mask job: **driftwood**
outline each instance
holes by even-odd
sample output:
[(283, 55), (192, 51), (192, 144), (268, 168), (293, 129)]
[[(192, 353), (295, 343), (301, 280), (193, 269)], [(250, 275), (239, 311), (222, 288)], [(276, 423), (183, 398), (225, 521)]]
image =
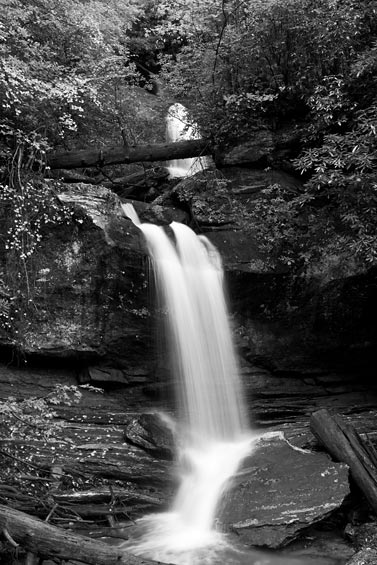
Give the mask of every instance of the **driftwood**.
[(147, 504), (159, 506), (163, 503), (162, 499), (157, 496), (153, 496), (135, 491), (130, 489), (110, 488), (106, 487), (83, 491), (68, 491), (56, 493), (52, 495), (55, 501), (60, 504), (91, 504), (111, 502), (111, 501), (116, 500), (129, 503), (135, 502), (141, 502)]
[(150, 145), (132, 146), (123, 145), (102, 149), (92, 149), (49, 154), (47, 160), (48, 166), (52, 169), (65, 169), (80, 168), (94, 166), (98, 166), (102, 167), (107, 165), (124, 164), (139, 162), (144, 162), (163, 161), (184, 158), (196, 157), (210, 154), (213, 150), (208, 140), (204, 139)]
[(72, 533), (13, 509), (6, 506), (0, 505), (0, 530), (4, 538), (14, 546), (18, 545), (27, 551), (44, 558), (49, 558), (80, 561), (92, 565), (152, 565), (156, 562), (138, 557), (124, 551), (117, 547)]
[(136, 187), (141, 184), (149, 183), (152, 185), (165, 180), (169, 175), (168, 170), (163, 167), (152, 167), (132, 173), (125, 176), (112, 178), (101, 175), (94, 177), (89, 176), (70, 169), (54, 169), (50, 174), (51, 178), (62, 180), (63, 182), (70, 183), (81, 183), (104, 186), (110, 188), (125, 187)]
[(313, 413), (311, 417), (310, 424), (311, 429), (314, 434), (336, 461), (345, 462), (349, 466), (351, 475), (354, 480), (367, 499), (374, 511), (377, 512), (377, 454), (372, 444), (368, 441), (363, 440), (353, 427), (345, 422), (337, 415), (332, 415), (324, 408)]

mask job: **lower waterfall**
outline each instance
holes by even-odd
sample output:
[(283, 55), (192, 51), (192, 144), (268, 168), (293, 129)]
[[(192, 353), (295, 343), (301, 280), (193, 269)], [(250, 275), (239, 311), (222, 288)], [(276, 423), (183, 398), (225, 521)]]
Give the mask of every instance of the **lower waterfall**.
[(128, 551), (163, 562), (185, 564), (204, 563), (213, 552), (227, 546), (226, 536), (215, 529), (216, 509), (229, 480), (236, 472), (242, 459), (252, 451), (252, 438), (248, 428), (243, 401), (237, 361), (232, 339), (223, 287), (223, 270), (219, 253), (207, 238), (196, 235), (188, 226), (175, 222), (170, 225), (175, 241), (169, 238), (162, 227), (140, 222), (132, 206), (126, 204), (122, 208), (144, 234), (152, 261), (157, 286), (167, 313), (171, 353), (177, 382), (177, 394), (180, 423), (182, 430), (182, 445), (178, 454), (181, 479), (179, 489), (169, 512), (147, 516), (138, 521), (140, 537), (124, 544)]

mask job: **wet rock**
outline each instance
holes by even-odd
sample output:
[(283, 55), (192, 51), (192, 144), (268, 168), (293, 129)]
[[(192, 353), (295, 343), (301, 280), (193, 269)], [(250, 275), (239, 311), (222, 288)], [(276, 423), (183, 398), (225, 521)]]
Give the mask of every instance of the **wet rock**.
[(243, 201), (252, 199), (260, 195), (261, 191), (272, 185), (279, 184), (285, 191), (293, 195), (302, 190), (303, 184), (301, 180), (281, 170), (272, 168), (260, 169), (240, 167), (224, 167), (221, 171), (225, 178), (230, 181), (229, 187), (232, 194)]
[(232, 263), (227, 274), (227, 279), (232, 310), (239, 325), (237, 333), (247, 344), (245, 348), (245, 355), (248, 360), (264, 366), (275, 371), (285, 371), (332, 370), (337, 372), (350, 371), (360, 372), (374, 366), (377, 338), (375, 320), (376, 297), (375, 290), (377, 278), (377, 272), (375, 268), (363, 275), (348, 277), (324, 283), (318, 278), (296, 277), (289, 273), (272, 269), (263, 271), (250, 270), (243, 265), (242, 270)]
[[(169, 205), (164, 205), (164, 197), (158, 197), (153, 203), (149, 204), (133, 200), (123, 199), (123, 203), (129, 203), (133, 205), (141, 221), (147, 223), (154, 223), (160, 225), (170, 224), (173, 221), (184, 223), (188, 222), (189, 214), (180, 208), (169, 203)], [(157, 203), (161, 200), (161, 204)]]
[(232, 485), (223, 500), (219, 514), (219, 520), (228, 528), (237, 533), (241, 541), (249, 545), (277, 548), (285, 545), (298, 536), (304, 529), (328, 516), (340, 507), (349, 492), (348, 469), (346, 465), (332, 462), (325, 454), (307, 452), (301, 449), (292, 447), (280, 433), (260, 439), (255, 450), (244, 462)]
[(371, 549), (377, 552), (377, 522), (370, 522), (359, 525), (348, 525), (345, 531), (346, 536), (351, 540), (355, 548), (359, 550), (365, 548)]
[(266, 161), (271, 156), (275, 146), (274, 140), (271, 132), (267, 130), (260, 130), (258, 131), (254, 131), (250, 140), (241, 143), (226, 153), (217, 156), (216, 160), (218, 164), (222, 166), (239, 165), (248, 165), (255, 164), (261, 161)]
[(159, 225), (168, 224), (174, 221), (182, 223), (188, 223), (189, 217), (188, 213), (176, 207), (171, 206), (169, 207), (165, 207), (157, 204), (153, 204), (143, 212), (140, 217), (143, 222), (159, 224)]
[(307, 530), (297, 539), (281, 550), (277, 550), (287, 556), (288, 555), (296, 557), (301, 556), (302, 558), (311, 556), (310, 563), (316, 565), (324, 560), (328, 559), (329, 564), (338, 565), (344, 565), (353, 555), (355, 550), (342, 534), (341, 527), (337, 527), (338, 523), (342, 523), (342, 512), (340, 511), (338, 515), (329, 518)]
[(175, 452), (175, 439), (173, 429), (161, 415), (157, 413), (152, 413), (148, 414), (143, 414), (131, 420), (125, 430), (124, 436), (126, 440), (132, 444), (142, 448), (156, 457), (164, 459), (173, 459)]
[(87, 371), (89, 376), (90, 381), (96, 383), (115, 383), (128, 384), (128, 379), (121, 370), (108, 367), (95, 367), (91, 366), (93, 367), (88, 367)]
[(288, 192), (295, 194), (302, 189), (300, 180), (278, 169), (252, 169), (236, 167), (226, 167), (223, 173), (208, 171), (183, 180), (177, 184), (172, 192), (172, 197), (178, 205), (190, 210), (195, 227), (206, 235), (218, 249), (222, 257), (226, 273), (232, 312), (247, 343), (247, 359), (276, 370), (332, 369), (338, 371), (344, 368), (357, 369), (374, 365), (377, 338), (375, 324), (376, 295), (375, 290), (377, 271), (373, 269), (366, 273), (356, 275), (348, 262), (341, 261), (343, 272), (330, 261), (328, 266), (322, 270), (311, 269), (311, 275), (304, 277), (294, 275), (287, 264), (282, 264), (267, 253), (254, 229), (256, 202), (267, 197), (262, 191), (272, 184), (278, 183)]
[(189, 209), (194, 220), (200, 227), (215, 228), (223, 228), (225, 226), (237, 226), (239, 217), (239, 211), (230, 197), (228, 186), (228, 181), (216, 171), (205, 171), (194, 176), (181, 180), (174, 188), (172, 192), (172, 198), (181, 206)]
[(359, 551), (348, 561), (346, 565), (376, 565), (377, 561), (377, 549), (366, 548)]
[(150, 380), (150, 376), (148, 372), (145, 368), (139, 367), (116, 368), (105, 365), (103, 365), (85, 367), (79, 372), (78, 377), (80, 384), (87, 384), (91, 383), (95, 386), (103, 386), (107, 388), (112, 384), (121, 385), (128, 385), (132, 386), (139, 385), (148, 384)]

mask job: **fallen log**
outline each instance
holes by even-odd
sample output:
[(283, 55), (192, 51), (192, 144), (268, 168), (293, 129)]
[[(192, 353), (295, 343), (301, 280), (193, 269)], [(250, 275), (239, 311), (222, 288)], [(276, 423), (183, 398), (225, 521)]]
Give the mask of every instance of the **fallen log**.
[(47, 163), (50, 169), (62, 169), (83, 168), (93, 166), (103, 167), (107, 165), (124, 164), (149, 161), (162, 161), (194, 157), (211, 154), (213, 150), (209, 141), (205, 139), (200, 139), (196, 140), (189, 140), (160, 144), (133, 146), (128, 146), (124, 145), (101, 149), (93, 149), (47, 154)]
[(156, 562), (133, 555), (124, 551), (117, 547), (69, 532), (26, 514), (0, 504), (0, 530), (5, 538), (10, 539), (21, 546), (27, 551), (46, 559), (74, 560), (86, 563), (90, 565), (152, 565)]
[(352, 478), (364, 494), (374, 511), (377, 512), (377, 476), (376, 457), (374, 449), (365, 442), (359, 435), (354, 428), (344, 421), (337, 415), (332, 415), (324, 408), (313, 413), (310, 420), (310, 427), (313, 433), (332, 456), (336, 460), (348, 464)]
[(49, 174), (51, 178), (60, 180), (67, 183), (79, 183), (94, 184), (98, 184), (97, 178), (93, 178), (75, 171), (69, 170), (59, 169), (61, 170), (54, 171)]

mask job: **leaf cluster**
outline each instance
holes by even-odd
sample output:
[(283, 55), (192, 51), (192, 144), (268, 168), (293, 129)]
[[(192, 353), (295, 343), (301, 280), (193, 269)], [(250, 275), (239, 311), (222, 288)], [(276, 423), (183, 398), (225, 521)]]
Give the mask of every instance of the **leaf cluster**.
[(62, 424), (58, 418), (57, 414), (53, 407), (57, 405), (62, 404), (69, 406), (80, 402), (82, 394), (78, 387), (65, 385), (56, 385), (53, 391), (46, 398), (37, 398), (33, 397), (19, 402), (15, 397), (10, 397), (5, 401), (0, 402), (0, 434), (3, 439), (37, 439), (45, 441), (49, 441), (58, 431), (62, 429)]

